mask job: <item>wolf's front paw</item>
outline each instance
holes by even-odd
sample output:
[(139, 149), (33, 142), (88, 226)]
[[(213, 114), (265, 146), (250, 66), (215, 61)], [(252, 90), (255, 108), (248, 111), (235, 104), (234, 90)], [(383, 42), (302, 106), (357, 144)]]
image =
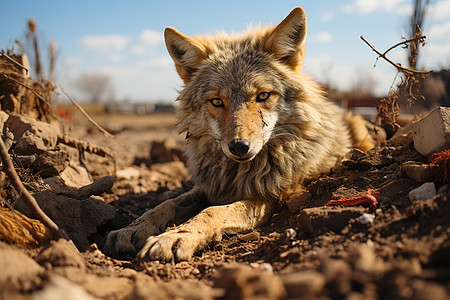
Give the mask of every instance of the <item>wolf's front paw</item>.
[(153, 212), (149, 212), (137, 219), (126, 227), (118, 230), (112, 231), (107, 235), (103, 249), (103, 252), (107, 255), (116, 258), (123, 258), (128, 255), (134, 257), (145, 244), (148, 237), (161, 233), (165, 227), (165, 222), (155, 217)]
[(103, 251), (107, 255), (116, 258), (123, 258), (128, 255), (135, 256), (138, 251), (144, 245), (145, 239), (149, 236), (143, 237), (144, 243), (139, 237), (139, 231), (137, 231), (133, 228), (126, 227), (118, 230), (112, 231), (107, 235)]
[(202, 248), (206, 245), (207, 241), (205, 237), (200, 233), (183, 230), (175, 229), (166, 232), (158, 236), (153, 236), (148, 238), (144, 246), (138, 255), (138, 258), (142, 260), (149, 259), (149, 260), (176, 261), (183, 261), (191, 259), (194, 253)]

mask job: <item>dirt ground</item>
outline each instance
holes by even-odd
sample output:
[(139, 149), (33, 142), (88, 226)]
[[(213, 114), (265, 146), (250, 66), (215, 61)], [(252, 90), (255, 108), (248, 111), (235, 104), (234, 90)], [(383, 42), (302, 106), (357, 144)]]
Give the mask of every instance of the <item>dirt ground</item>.
[[(106, 137), (79, 116), (65, 125), (66, 133), (96, 145), (110, 148), (115, 156), (116, 166), (111, 159), (92, 154), (86, 154), (85, 163), (94, 179), (113, 174), (115, 167), (119, 175), (112, 190), (97, 198), (116, 208), (117, 216), (97, 228), (97, 232), (88, 237), (91, 245), (79, 253), (64, 239), (42, 248), (26, 250), (0, 242), (0, 299), (289, 299), (434, 299), (450, 299), (450, 197), (448, 185), (436, 183), (437, 195), (426, 200), (410, 200), (408, 192), (422, 185), (404, 171), (405, 162), (427, 163), (428, 159), (415, 150), (410, 136), (406, 135), (366, 153), (353, 151), (329, 173), (307, 181), (307, 192), (295, 198), (286, 206), (280, 206), (268, 224), (251, 232), (235, 236), (225, 236), (222, 241), (195, 255), (191, 261), (174, 263), (150, 262), (138, 263), (129, 258), (122, 260), (107, 257), (101, 252), (103, 240), (108, 231), (125, 226), (148, 209), (192, 187), (181, 154), (184, 137), (178, 135), (174, 127), (174, 116), (170, 114), (142, 116), (95, 116), (96, 121), (116, 135), (119, 142)], [(379, 193), (377, 206), (337, 207), (324, 207), (330, 200), (364, 195), (371, 188)]]

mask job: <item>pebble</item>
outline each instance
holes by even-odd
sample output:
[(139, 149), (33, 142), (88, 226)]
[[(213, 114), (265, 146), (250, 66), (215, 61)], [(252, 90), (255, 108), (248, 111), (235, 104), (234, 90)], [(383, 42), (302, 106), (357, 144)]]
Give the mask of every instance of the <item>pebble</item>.
[(297, 231), (292, 228), (290, 228), (285, 230), (285, 234), (286, 238), (290, 240), (294, 240), (295, 239), (297, 235)]
[(198, 268), (194, 268), (191, 272), (191, 274), (195, 276), (196, 275), (200, 274), (200, 272)]
[(436, 195), (436, 190), (435, 186), (433, 182), (427, 182), (425, 183), (419, 187), (410, 191), (409, 194), (409, 199), (412, 201), (417, 201), (430, 199)]
[(375, 217), (375, 215), (366, 213), (365, 213), (358, 218), (361, 224), (365, 224), (372, 223)]

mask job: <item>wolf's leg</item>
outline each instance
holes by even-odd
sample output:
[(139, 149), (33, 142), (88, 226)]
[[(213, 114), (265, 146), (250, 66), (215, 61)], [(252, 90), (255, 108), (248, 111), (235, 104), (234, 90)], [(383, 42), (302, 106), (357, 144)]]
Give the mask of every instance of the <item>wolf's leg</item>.
[(214, 206), (206, 208), (193, 218), (187, 222), (158, 236), (153, 236), (148, 238), (145, 245), (138, 255), (140, 259), (162, 260), (169, 261), (173, 259), (180, 260), (187, 260), (191, 258), (195, 251), (200, 250), (206, 246), (210, 241), (219, 241), (224, 233), (232, 234), (242, 232), (256, 227), (268, 221), (272, 214), (277, 200), (261, 199), (254, 199), (252, 200), (239, 201), (228, 205), (220, 206)]
[(194, 189), (173, 199), (167, 200), (154, 208), (146, 212), (126, 227), (118, 230), (112, 231), (107, 235), (103, 251), (106, 254), (113, 257), (122, 257), (128, 254), (134, 256), (144, 245), (148, 237), (162, 233), (168, 225), (179, 224), (194, 216), (202, 209), (206, 207), (206, 198), (202, 191)]

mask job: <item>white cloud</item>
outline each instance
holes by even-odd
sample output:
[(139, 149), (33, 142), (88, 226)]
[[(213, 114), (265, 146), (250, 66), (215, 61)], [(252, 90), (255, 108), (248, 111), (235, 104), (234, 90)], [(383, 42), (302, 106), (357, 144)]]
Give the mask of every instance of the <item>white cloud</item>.
[(434, 25), (427, 30), (426, 29), (425, 35), (426, 35), (428, 39), (432, 40), (441, 39), (447, 39), (450, 35), (450, 21), (447, 21), (446, 23)]
[(124, 50), (129, 43), (131, 37), (123, 35), (99, 35), (97, 36), (85, 36), (80, 39), (80, 44), (88, 50), (92, 50), (98, 52), (102, 54), (107, 54), (116, 51), (120, 51)]
[(331, 33), (327, 32), (318, 32), (310, 35), (309, 40), (309, 42), (327, 43), (331, 42), (332, 38), (332, 37)]
[(350, 13), (361, 14), (369, 14), (377, 12), (387, 12), (401, 14), (406, 14), (411, 11), (411, 7), (408, 0), (353, 0), (352, 3), (346, 4), (343, 7), (344, 12)]
[(150, 68), (174, 68), (174, 64), (172, 59), (167, 55), (165, 56), (160, 56), (152, 59), (143, 64), (145, 65), (143, 66)]
[(156, 53), (151, 51), (156, 46), (160, 45), (163, 41), (163, 37), (162, 33), (151, 29), (146, 29), (141, 32), (139, 36), (135, 37), (124, 35), (113, 34), (107, 35), (97, 35), (85, 36), (79, 40), (80, 45), (86, 49), (102, 55), (112, 62), (116, 62), (123, 61), (128, 54), (142, 55), (143, 54), (150, 54), (154, 55)]
[(161, 32), (149, 29), (145, 29), (147, 30), (143, 30), (131, 48), (131, 52), (135, 54), (143, 54), (149, 51), (150, 48), (158, 45), (162, 43), (163, 41), (163, 36)]
[(333, 11), (325, 11), (325, 12), (321, 14), (320, 18), (322, 22), (328, 22), (332, 21), (335, 17), (335, 12)]
[(431, 20), (437, 21), (446, 19), (450, 17), (450, 0), (443, 0), (445, 1), (440, 1), (430, 4), (429, 11), (429, 15)]

